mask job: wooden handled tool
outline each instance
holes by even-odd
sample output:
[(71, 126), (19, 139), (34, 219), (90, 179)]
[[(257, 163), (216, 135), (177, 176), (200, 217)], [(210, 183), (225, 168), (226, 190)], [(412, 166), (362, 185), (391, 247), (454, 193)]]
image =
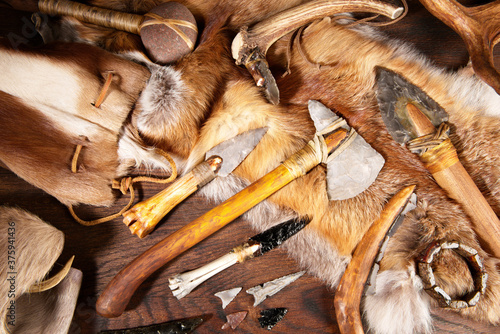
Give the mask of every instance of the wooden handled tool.
[(337, 321), (342, 334), (360, 334), (364, 333), (360, 312), (360, 304), (365, 284), (382, 242), (388, 231), (396, 219), (401, 213), (413, 193), (415, 185), (406, 187), (393, 196), (385, 206), (378, 220), (376, 220), (365, 234), (355, 249), (352, 259), (345, 271), (337, 288), (334, 299), (334, 304)]
[(218, 176), (223, 177), (228, 176), (253, 150), (267, 131), (267, 128), (259, 128), (246, 131), (222, 142), (208, 151), (205, 156), (206, 160), (195, 166), (189, 173), (178, 179), (171, 185), (154, 196), (144, 201), (138, 203), (132, 208), (123, 214), (124, 218), (123, 222), (128, 226), (132, 233), (137, 235), (142, 238), (149, 234), (166, 214), (191, 194), (211, 181)]
[[(500, 258), (500, 221), (488, 203), (459, 160), (457, 154), (456, 150), (449, 138), (438, 145), (424, 152), (419, 156), (436, 181), (448, 194), (452, 198), (461, 204), (466, 212), (470, 217), (472, 221), (474, 229), (480, 240), (483, 247), (493, 256)], [(436, 128), (422, 112), (414, 104), (408, 104), (407, 106), (409, 117), (413, 124), (418, 136), (431, 135), (427, 138), (431, 138), (436, 131)], [(409, 144), (409, 148), (413, 147)]]
[[(158, 269), (177, 256), (211, 235), (295, 179), (305, 174), (320, 163), (323, 158), (312, 140), (308, 145), (285, 161), (275, 169), (224, 202), (161, 241), (139, 256), (117, 274), (110, 282), (100, 296), (96, 305), (96, 309), (99, 314), (108, 318), (120, 316), (125, 309), (131, 297), (142, 282)], [(341, 128), (325, 138), (326, 149), (329, 153), (339, 146), (348, 135), (348, 131)]]

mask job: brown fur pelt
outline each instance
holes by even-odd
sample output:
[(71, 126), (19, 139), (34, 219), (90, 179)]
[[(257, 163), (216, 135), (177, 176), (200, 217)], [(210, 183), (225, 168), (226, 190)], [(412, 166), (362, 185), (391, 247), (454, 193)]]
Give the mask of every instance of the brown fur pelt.
[[(468, 218), (463, 209), (438, 186), (416, 156), (391, 139), (380, 116), (375, 94), (375, 67), (382, 66), (404, 75), (410, 81), (420, 87), (449, 113), (453, 144), (459, 149), (459, 156), (498, 216), (499, 212), (499, 159), (500, 97), (490, 88), (468, 73), (448, 73), (433, 66), (411, 48), (383, 37), (374, 29), (364, 26), (347, 28), (327, 18), (308, 26), (299, 37), (305, 59), (294, 42), (290, 64), (291, 74), (277, 80), (282, 101), (277, 107), (268, 103), (247, 73), (235, 66), (228, 49), (236, 27), (254, 22), (296, 3), (265, 2), (267, 8), (259, 7), (260, 1), (250, 2), (241, 12), (229, 1), (184, 1), (195, 14), (204, 29), (195, 51), (172, 66), (149, 65), (152, 75), (140, 97), (132, 121), (146, 143), (166, 149), (185, 162), (184, 170), (188, 170), (202, 159), (206, 151), (220, 142), (246, 130), (266, 126), (269, 130), (257, 147), (230, 177), (216, 179), (202, 190), (207, 197), (221, 202), (271, 170), (306, 143), (315, 132), (307, 110), (308, 100), (318, 100), (342, 116), (385, 158), (386, 162), (376, 181), (362, 194), (348, 200), (328, 201), (324, 166), (318, 166), (305, 176), (293, 182), (247, 213), (246, 217), (257, 230), (263, 230), (292, 216), (307, 215), (314, 218), (307, 228), (287, 242), (287, 250), (302, 266), (331, 286), (336, 286), (357, 244), (388, 200), (404, 186), (417, 184), (418, 207), (409, 214), (390, 242), (377, 279), (376, 293), (365, 298), (362, 310), (371, 330), (378, 333), (431, 332), (430, 305), (435, 302), (424, 292), (421, 279), (416, 273), (416, 261), (434, 241), (458, 241), (477, 250), (483, 258), (489, 276), (487, 290), (476, 307), (457, 311), (474, 319), (496, 324), (500, 322), (500, 276), (496, 267), (498, 260), (489, 256), (478, 243)], [(437, 259), (435, 271), (437, 282), (452, 298), (458, 298), (472, 289), (473, 285), (466, 262), (452, 252), (442, 252)], [(81, 30), (81, 39), (94, 41), (117, 52), (134, 51), (103, 29)], [(277, 74), (285, 72), (289, 35), (278, 42), (269, 54), (268, 61)], [(105, 6), (134, 8), (141, 13), (149, 9), (134, 7), (135, 1), (101, 4)], [(312, 67), (311, 63), (330, 65)]]
[[(2, 103), (0, 118), (4, 128), (0, 135), (0, 161), (19, 176), (57, 198), (64, 204), (86, 203), (96, 205), (110, 205), (115, 199), (111, 186), (113, 179), (125, 174), (133, 163), (123, 152), (120, 162), (118, 157), (119, 141), (126, 129), (123, 127), (150, 73), (146, 68), (90, 45), (65, 43), (53, 44), (37, 50), (27, 50), (13, 49), (5, 40), (0, 40), (0, 55), (1, 59), (0, 92)], [(102, 89), (109, 72), (114, 76), (103, 103), (98, 108), (93, 105)], [(72, 171), (72, 160), (79, 144), (82, 148), (77, 158), (77, 169)], [(128, 135), (127, 140), (133, 142)], [(124, 150), (125, 144), (120, 146)]]
[(67, 277), (53, 289), (39, 293), (28, 293), (29, 288), (44, 279), (62, 252), (64, 243), (64, 237), (63, 233), (32, 214), (17, 208), (1, 206), (0, 211), (0, 244), (4, 255), (1, 262), (0, 273), (1, 282), (0, 287), (1, 298), (0, 333), (66, 333), (70, 326), (81, 282), (82, 273), (78, 270), (72, 269)]

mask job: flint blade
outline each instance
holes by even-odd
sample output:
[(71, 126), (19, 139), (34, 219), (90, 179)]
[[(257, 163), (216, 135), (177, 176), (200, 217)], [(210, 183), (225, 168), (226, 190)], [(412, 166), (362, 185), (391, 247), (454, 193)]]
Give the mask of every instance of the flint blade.
[(292, 236), (304, 228), (311, 220), (307, 218), (303, 218), (301, 219), (293, 219), (277, 225), (265, 231), (250, 238), (249, 241), (255, 241), (261, 245), (260, 250), (260, 255), (264, 254), (280, 245)]
[(326, 128), (335, 121), (341, 118), (338, 116), (328, 108), (318, 101), (313, 100), (309, 100), (308, 105), (309, 112), (311, 117), (313, 121), (317, 132), (319, 132)]
[(245, 66), (249, 72), (252, 76), (257, 86), (263, 88), (267, 99), (271, 103), (275, 105), (279, 104), (279, 90), (276, 83), (275, 79), (270, 70), (269, 65), (264, 54), (258, 49), (260, 48), (255, 48), (244, 62)]
[(259, 128), (257, 129), (249, 130), (223, 142), (213, 148), (206, 153), (206, 159), (214, 155), (219, 156), (223, 159), (222, 166), (217, 175), (224, 177), (230, 174), (246, 157), (256, 146), (267, 131), (267, 128)]
[(409, 119), (406, 107), (407, 103), (412, 103), (427, 116), (433, 125), (437, 127), (442, 123), (448, 121), (448, 115), (442, 107), (422, 90), (408, 81), (402, 76), (388, 69), (379, 67), (377, 70), (377, 90), (376, 94), (382, 118), (390, 134), (398, 143), (403, 144), (412, 139), (418, 137)]
[[(342, 200), (351, 198), (356, 196), (368, 188), (374, 182), (385, 163), (385, 159), (374, 149), (357, 133), (355, 139), (337, 156), (327, 163), (327, 192), (330, 200)], [(310, 114), (314, 122), (317, 132), (321, 131), (340, 118), (328, 108), (318, 101), (310, 100), (308, 105)], [(350, 129), (349, 125), (345, 125), (344, 128)]]

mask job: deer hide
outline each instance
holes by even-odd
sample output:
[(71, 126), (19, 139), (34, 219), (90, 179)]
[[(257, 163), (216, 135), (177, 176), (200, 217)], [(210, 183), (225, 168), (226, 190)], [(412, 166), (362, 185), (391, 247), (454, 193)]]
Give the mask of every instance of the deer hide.
[[(118, 159), (119, 139), (127, 135), (124, 125), (149, 75), (149, 71), (144, 67), (111, 54), (99, 48), (83, 44), (53, 44), (37, 50), (24, 50), (12, 49), (5, 41), (0, 46), (0, 93), (3, 106), (0, 110), (0, 118), (4, 128), (0, 136), (0, 161), (16, 174), (57, 198), (64, 204), (86, 203), (96, 205), (110, 205), (114, 200), (111, 184), (113, 179), (125, 173), (128, 166), (133, 164), (125, 153), (133, 141), (129, 135), (124, 142), (122, 160)], [(98, 97), (109, 72), (113, 73), (112, 81), (102, 104), (97, 109), (93, 104)], [(77, 171), (72, 173), (71, 164), (78, 144), (82, 149), (77, 161)]]
[(0, 207), (0, 229), (1, 247), (4, 255), (1, 263), (0, 272), (1, 311), (0, 315), (1, 323), (0, 333), (66, 333), (70, 326), (81, 282), (82, 274), (79, 270), (71, 268), (69, 275), (55, 287), (47, 291), (39, 293), (28, 293), (29, 288), (34, 284), (40, 281), (47, 275), (61, 253), (64, 245), (64, 236), (62, 232), (33, 215), (18, 208)]

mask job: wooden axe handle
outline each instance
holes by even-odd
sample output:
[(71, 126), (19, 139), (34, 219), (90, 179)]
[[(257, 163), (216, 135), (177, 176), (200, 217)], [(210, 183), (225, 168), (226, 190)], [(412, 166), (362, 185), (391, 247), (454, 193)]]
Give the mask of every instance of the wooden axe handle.
[(370, 227), (356, 247), (352, 259), (346, 269), (337, 288), (334, 299), (334, 305), (336, 316), (341, 334), (359, 334), (364, 333), (360, 312), (360, 303), (365, 284), (376, 257), (380, 248), (381, 243), (395, 220), (408, 202), (416, 186), (412, 185), (404, 188), (391, 198), (384, 208), (379, 217)]
[[(310, 163), (309, 158), (310, 150), (307, 146), (275, 169), (224, 202), (164, 239), (139, 256), (118, 273), (110, 282), (97, 300), (96, 309), (100, 315), (110, 318), (120, 316), (125, 309), (130, 299), (141, 283), (158, 269), (174, 258), (211, 235), (298, 177), (296, 173), (291, 173), (289, 167), (295, 163), (305, 163), (309, 168), (304, 172), (308, 171), (320, 162)], [(329, 152), (338, 146), (347, 136), (347, 130), (339, 129), (325, 139)]]

